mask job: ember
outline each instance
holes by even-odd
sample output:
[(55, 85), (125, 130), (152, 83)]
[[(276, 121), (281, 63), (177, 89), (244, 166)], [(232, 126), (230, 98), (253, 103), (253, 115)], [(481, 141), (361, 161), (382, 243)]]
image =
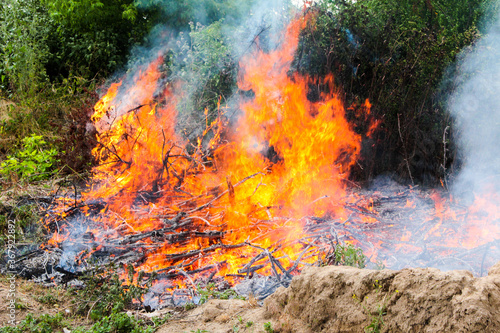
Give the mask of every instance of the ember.
[[(307, 24), (309, 17), (296, 18), (286, 29), (280, 47), (268, 53), (257, 50), (241, 60), (240, 90), (252, 90), (255, 96), (251, 100), (243, 98), (239, 107), (241, 114), (234, 126), (229, 125), (229, 116), (222, 105), (214, 118), (207, 114), (204, 132), (196, 141), (186, 140), (178, 131), (176, 103), (182, 98), (182, 82), (165, 84), (160, 68), (164, 58), (160, 56), (136, 75), (114, 84), (96, 105), (93, 117), (98, 134), (99, 145), (92, 151), (100, 164), (94, 168), (94, 183), (80, 196), (61, 197), (45, 218), (45, 224), (54, 236), (45, 247), (47, 253), (60, 253), (59, 269), (67, 273), (82, 272), (96, 264), (117, 263), (145, 273), (135, 275), (133, 283), (141, 285), (154, 274), (159, 282), (153, 293), (194, 286), (197, 280), (224, 279), (231, 284), (259, 275), (274, 277), (273, 288), (285, 284), (305, 266), (335, 263), (335, 250), (338, 244), (350, 243), (362, 247), (371, 262), (379, 262), (393, 268), (439, 264), (443, 266), (466, 268), (482, 275), (498, 256), (500, 229), (497, 222), (500, 217), (500, 209), (479, 197), (469, 209), (437, 192), (429, 195), (426, 191), (387, 184), (380, 190), (349, 189), (349, 173), (360, 155), (362, 140), (377, 128), (377, 121), (371, 118), (369, 100), (354, 110), (355, 120), (370, 124), (364, 134), (357, 133), (352, 122), (347, 121), (342, 99), (336, 94), (332, 76), (320, 79), (290, 73), (290, 67), (298, 42), (299, 33)], [(307, 93), (312, 85), (321, 87), (318, 101), (310, 101)]]

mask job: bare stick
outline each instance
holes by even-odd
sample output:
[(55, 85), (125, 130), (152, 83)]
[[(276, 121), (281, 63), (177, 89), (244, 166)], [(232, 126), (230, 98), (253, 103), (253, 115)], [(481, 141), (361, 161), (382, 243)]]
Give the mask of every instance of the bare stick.
[(446, 189), (448, 189), (447, 178), (446, 171), (447, 171), (446, 167), (447, 157), (447, 151), (448, 151), (446, 143), (446, 137), (449, 126), (446, 126), (443, 133), (443, 163), (441, 166), (443, 170), (443, 181)]
[(407, 167), (410, 179), (411, 179), (412, 185), (414, 185), (414, 181), (412, 176), (408, 160), (408, 156), (406, 146), (404, 142), (401, 130), (400, 121), (400, 115), (398, 112), (398, 130), (402, 144), (403, 144), (403, 148), (405, 155), (405, 160), (404, 158)]

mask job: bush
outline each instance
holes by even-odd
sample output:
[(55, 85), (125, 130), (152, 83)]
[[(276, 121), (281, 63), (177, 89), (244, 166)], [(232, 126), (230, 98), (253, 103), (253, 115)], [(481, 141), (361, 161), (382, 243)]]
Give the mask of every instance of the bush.
[(143, 11), (136, 8), (133, 0), (41, 0), (46, 7), (57, 28), (56, 39), (51, 45), (51, 61), (47, 65), (47, 71), (52, 79), (65, 78), (76, 76), (81, 76), (89, 80), (97, 76), (105, 77), (111, 74), (126, 62), (126, 58), (129, 50), (132, 46), (142, 42), (149, 30), (156, 22), (150, 18), (154, 15), (149, 11)]
[(49, 146), (42, 136), (38, 135), (32, 135), (22, 140), (23, 144), (22, 148), (13, 155), (9, 155), (0, 165), (0, 174), (9, 179), (14, 179), (18, 178), (22, 180), (35, 181), (49, 178), (56, 170), (53, 166), (59, 161), (55, 158), (58, 154), (56, 149)]
[[(319, 75), (334, 73), (337, 83), (343, 90), (346, 105), (356, 104), (368, 98), (373, 105), (373, 114), (384, 122), (371, 143), (363, 148), (364, 167), (359, 169), (355, 175), (358, 179), (368, 179), (378, 174), (395, 171), (402, 178), (412, 181), (435, 183), (444, 177), (442, 165), (445, 160), (443, 153), (443, 137), (445, 130), (451, 123), (445, 109), (443, 96), (447, 95), (453, 87), (449, 85), (442, 85), (444, 75), (462, 49), (479, 38), (479, 23), (490, 0), (469, 0), (458, 2), (450, 0), (421, 1), (397, 0), (360, 0), (355, 2), (335, 0), (324, 0), (314, 9), (317, 13), (316, 20), (302, 33), (301, 41), (294, 66), (298, 71)], [(447, 156), (448, 167), (453, 161), (452, 156)]]
[(366, 257), (363, 252), (362, 249), (355, 247), (351, 244), (345, 245), (338, 244), (336, 248), (334, 253), (335, 259), (335, 265), (350, 266), (360, 268), (364, 268), (366, 263)]
[(0, 91), (7, 91), (14, 92), (22, 96), (33, 95), (45, 85), (48, 79), (45, 68), (50, 58), (49, 41), (54, 32), (54, 27), (46, 9), (41, 5), (39, 0), (4, 0), (0, 6)]

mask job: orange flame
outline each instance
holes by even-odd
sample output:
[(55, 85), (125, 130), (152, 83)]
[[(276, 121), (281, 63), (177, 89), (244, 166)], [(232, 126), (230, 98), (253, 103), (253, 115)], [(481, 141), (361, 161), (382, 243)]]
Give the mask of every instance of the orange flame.
[[(96, 105), (93, 117), (98, 131), (99, 145), (92, 152), (100, 163), (94, 170), (94, 177), (97, 181), (83, 197), (83, 201), (103, 201), (106, 206), (94, 220), (100, 220), (108, 229), (108, 234), (136, 233), (166, 227), (165, 221), (156, 216), (173, 216), (180, 211), (187, 212), (192, 224), (196, 229), (223, 232), (223, 246), (214, 246), (210, 258), (199, 251), (193, 258), (191, 267), (195, 269), (211, 263), (216, 263), (220, 274), (234, 274), (259, 251), (253, 248), (230, 247), (245, 243), (264, 249), (273, 247), (279, 240), (282, 245), (275, 251), (295, 260), (303, 247), (296, 241), (304, 226), (300, 218), (307, 214), (321, 216), (327, 213), (346, 218), (338, 199), (345, 195), (345, 181), (361, 150), (361, 136), (346, 119), (342, 102), (335, 92), (333, 77), (329, 76), (322, 80), (288, 73), (298, 44), (298, 35), (307, 23), (307, 18), (300, 18), (292, 22), (286, 30), (282, 45), (276, 50), (269, 53), (260, 52), (250, 55), (241, 61), (242, 74), (238, 84), (241, 89), (251, 89), (255, 95), (254, 100), (241, 103), (242, 116), (234, 130), (225, 129), (227, 144), (222, 143), (222, 130), (224, 126), (221, 115), (216, 121), (207, 124), (203, 135), (214, 134), (209, 146), (215, 149), (212, 157), (203, 157), (201, 137), (195, 147), (189, 148), (189, 144), (176, 134), (175, 121), (176, 87), (168, 86), (161, 91), (158, 84), (161, 74), (158, 69), (163, 60), (161, 56), (137, 75), (132, 86), (121, 82), (114, 84)], [(167, 242), (149, 253), (140, 268), (149, 271), (170, 267), (174, 264), (171, 254), (200, 250), (215, 245), (209, 238), (192, 237), (181, 245), (171, 246)], [(310, 102), (306, 94), (312, 85), (326, 87), (318, 101)], [(205, 198), (206, 209), (186, 208), (190, 197)], [(227, 188), (215, 206), (209, 205), (211, 196), (223, 187)], [(368, 114), (371, 106), (367, 100), (362, 109)], [(146, 198), (151, 192), (158, 196), (153, 199)], [(291, 216), (285, 220), (277, 216)], [(308, 258), (310, 263), (318, 258)]]
[[(333, 76), (317, 79), (289, 72), (299, 40), (299, 33), (307, 23), (307, 16), (293, 21), (286, 30), (280, 48), (268, 53), (258, 52), (245, 57), (240, 63), (241, 72), (238, 88), (253, 91), (254, 99), (240, 103), (242, 114), (234, 128), (228, 128), (220, 107), (217, 119), (206, 122), (202, 136), (194, 143), (184, 140), (176, 130), (176, 104), (181, 95), (182, 84), (159, 85), (163, 74), (158, 70), (164, 59), (160, 56), (134, 78), (133, 85), (124, 81), (113, 84), (97, 104), (92, 119), (97, 126), (99, 145), (92, 151), (100, 164), (93, 170), (95, 182), (82, 198), (85, 203), (100, 203), (104, 205), (98, 216), (88, 216), (103, 229), (95, 232), (97, 240), (155, 230), (160, 231), (186, 222), (180, 232), (172, 234), (160, 245), (150, 236), (142, 240), (144, 256), (139, 268), (148, 272), (164, 269), (171, 273), (182, 269), (196, 270), (211, 264), (221, 276), (235, 274), (262, 250), (272, 251), (274, 256), (291, 259), (282, 265), (288, 271), (306, 247), (301, 239), (306, 223), (305, 216), (333, 217), (346, 225), (352, 224), (350, 206), (364, 206), (362, 222), (368, 225), (377, 222), (373, 199), (346, 193), (346, 183), (350, 171), (360, 156), (362, 137), (347, 120), (343, 103), (336, 93)], [(448, 232), (442, 228), (442, 221), (455, 217), (438, 194), (433, 194), (438, 223), (426, 232), (425, 238)], [(353, 110), (358, 118), (369, 119), (371, 104), (367, 100), (361, 107)], [(374, 262), (383, 243), (378, 239), (367, 252)], [(320, 260), (317, 256), (304, 256), (297, 269)], [(481, 232), (480, 221), (467, 227), (471, 234)], [(319, 91), (317, 100), (311, 101), (307, 94), (313, 86)], [(404, 243), (413, 237), (408, 229), (399, 238)], [(473, 236), (463, 240), (465, 246), (475, 246)], [(367, 135), (371, 135), (378, 122), (368, 125)], [(61, 242), (62, 236), (56, 232), (52, 242)], [(415, 202), (407, 200), (405, 208), (415, 208)], [(211, 142), (204, 146), (203, 139), (209, 137)], [(477, 201), (478, 209), (488, 204)], [(268, 266), (259, 272), (270, 274)], [(498, 206), (492, 217), (498, 219)], [(181, 212), (187, 215), (178, 221)]]

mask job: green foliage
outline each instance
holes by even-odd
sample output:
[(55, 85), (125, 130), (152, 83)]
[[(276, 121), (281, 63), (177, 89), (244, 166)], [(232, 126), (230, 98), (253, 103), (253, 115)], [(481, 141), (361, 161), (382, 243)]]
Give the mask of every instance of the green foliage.
[[(236, 67), (232, 60), (232, 52), (229, 41), (224, 37), (223, 30), (229, 28), (223, 23), (223, 19), (206, 26), (191, 23), (188, 37), (181, 33), (177, 48), (172, 56), (171, 71), (171, 80), (179, 80), (183, 82), (185, 96), (178, 105), (180, 115), (181, 127), (185, 128), (187, 133), (194, 133), (193, 137), (199, 135), (200, 128), (199, 124), (204, 122), (204, 110), (208, 108), (210, 120), (214, 118), (220, 98), (230, 96), (236, 86)], [(189, 119), (190, 123), (183, 123), (185, 119)]]
[[(76, 291), (69, 291), (70, 294), (76, 294), (78, 301), (75, 315), (84, 318), (90, 318), (94, 323), (90, 328), (82, 327), (71, 328), (60, 313), (53, 315), (42, 315), (36, 318), (30, 314), (15, 327), (6, 327), (0, 328), (0, 333), (21, 333), (28, 332), (47, 333), (61, 330), (67, 328), (74, 333), (83, 333), (87, 332), (94, 333), (153, 333), (158, 326), (165, 322), (168, 318), (158, 318), (151, 321), (138, 320), (122, 311), (131, 308), (132, 299), (138, 299), (146, 291), (137, 287), (131, 286), (123, 286), (117, 274), (103, 274), (99, 272), (95, 272), (86, 277), (86, 285), (84, 289)], [(50, 292), (37, 298), (40, 303), (51, 305), (59, 301)]]
[(51, 46), (53, 58), (48, 65), (48, 71), (52, 78), (61, 77), (82, 76), (90, 79), (97, 74), (105, 76), (111, 74), (120, 66), (124, 64), (130, 47), (142, 42), (145, 36), (156, 22), (154, 13), (150, 11), (138, 10), (133, 0), (41, 0), (47, 7), (51, 17), (57, 26), (57, 39)]
[(47, 294), (36, 297), (35, 298), (37, 301), (43, 304), (51, 305), (55, 304), (59, 302), (58, 298), (55, 296), (50, 292), (47, 293)]
[(23, 180), (27, 180), (31, 181), (47, 179), (49, 177), (55, 172), (54, 167), (58, 161), (56, 157), (58, 153), (56, 149), (49, 146), (42, 136), (38, 135), (32, 135), (22, 140), (23, 144), (21, 149), (14, 155), (9, 155), (0, 165), (0, 174), (7, 178), (15, 176)]
[(386, 311), (389, 300), (396, 294), (400, 292), (396, 289), (388, 298), (386, 294), (383, 298), (380, 295), (382, 290), (382, 286), (379, 282), (379, 280), (375, 280), (375, 284), (372, 285), (375, 289), (375, 302), (376, 304), (374, 309), (369, 309), (364, 302), (366, 300), (360, 300), (354, 293), (352, 298), (362, 306), (365, 312), (370, 318), (370, 323), (364, 329), (366, 333), (380, 333), (384, 325), (383, 317), (386, 315)]
[[(85, 288), (77, 292), (81, 299), (77, 311), (78, 314), (88, 316), (94, 321), (104, 320), (107, 322), (114, 317), (110, 315), (115, 315), (126, 309), (132, 307), (132, 299), (140, 299), (141, 295), (147, 291), (134, 285), (127, 286), (123, 285), (117, 274), (107, 274), (99, 275), (99, 272), (94, 272), (86, 278), (86, 284)], [(108, 317), (107, 320), (103, 318)]]
[(44, 333), (51, 333), (59, 329), (65, 328), (69, 327), (68, 323), (64, 320), (61, 314), (57, 314), (53, 316), (46, 314), (40, 316), (36, 318), (31, 314), (28, 314), (24, 320), (14, 327), (8, 326), (0, 328), (0, 333), (21, 333), (25, 332)]
[(161, 0), (136, 0), (136, 3), (139, 8), (145, 8), (154, 9), (160, 12), (163, 23), (172, 28), (183, 29), (187, 28), (191, 22), (199, 22), (205, 26), (226, 17), (232, 21), (237, 21), (246, 16), (254, 4), (256, 0), (187, 0), (183, 1)]
[(15, 304), (15, 309), (24, 310), (28, 309), (28, 305), (25, 304), (18, 299), (16, 299)]
[(38, 207), (34, 204), (23, 204), (18, 202), (13, 206), (4, 206), (0, 204), (0, 246), (3, 246), (8, 238), (9, 221), (13, 221), (15, 224), (15, 238), (17, 242), (28, 241), (34, 242), (39, 241), (42, 235), (42, 231), (38, 222), (40, 218)]
[[(454, 87), (442, 84), (443, 77), (462, 49), (476, 40), (479, 36), (480, 19), (485, 16), (486, 6), (494, 2), (490, 0), (469, 0), (457, 2), (452, 0), (416, 1), (404, 0), (362, 0), (356, 1), (322, 0), (316, 8), (317, 17), (303, 33), (294, 68), (302, 72), (319, 75), (333, 73), (339, 87), (344, 88), (346, 105), (357, 104), (368, 98), (373, 105), (373, 115), (384, 121), (375, 139), (378, 143), (375, 149), (365, 146), (363, 152), (365, 156), (363, 170), (357, 170), (355, 176), (364, 179), (388, 171), (398, 173), (403, 179), (436, 182), (444, 176), (442, 172), (443, 130), (451, 124), (443, 106), (443, 97)], [(452, 163), (453, 158), (447, 158), (448, 164)]]
[(335, 264), (338, 265), (350, 266), (360, 268), (364, 268), (366, 263), (366, 257), (363, 253), (362, 249), (354, 247), (352, 244), (348, 244), (347, 246), (339, 244), (335, 249), (335, 254), (334, 252), (335, 260)]
[(35, 318), (32, 314), (28, 314), (24, 320), (14, 327), (8, 326), (0, 328), (0, 333), (23, 333), (27, 332), (44, 333), (49, 333), (60, 330), (63, 328), (67, 328), (76, 333), (84, 333), (88, 332), (93, 333), (151, 333), (155, 332), (155, 326), (148, 325), (142, 320), (137, 320), (125, 313), (114, 313), (108, 316), (103, 317), (90, 328), (78, 327), (73, 329), (66, 320), (63, 319), (62, 315), (59, 313), (55, 315), (45, 314)]
[(264, 329), (266, 333), (273, 333), (275, 332), (273, 328), (272, 329), (272, 325), (271, 322), (268, 322), (264, 323)]
[(111, 315), (103, 317), (90, 328), (90, 330), (81, 328), (74, 330), (75, 333), (83, 333), (87, 332), (96, 333), (151, 333), (155, 331), (155, 328), (151, 326), (145, 324), (143, 320), (137, 320), (130, 316), (125, 313), (112, 313)]
[(9, 155), (16, 157), (22, 146), (22, 139), (34, 135), (41, 135), (50, 142), (49, 149), (55, 149), (60, 153), (54, 158), (61, 161), (52, 166), (60, 170), (64, 167), (63, 172), (75, 171), (80, 172), (88, 170), (92, 162), (91, 150), (95, 144), (95, 137), (88, 127), (92, 108), (97, 100), (97, 94), (91, 92), (95, 84), (81, 77), (73, 77), (64, 80), (58, 85), (38, 93), (32, 97), (25, 97), (17, 102), (0, 108), (0, 163)]
[(49, 40), (53, 34), (53, 24), (45, 8), (41, 5), (39, 0), (4, 0), (0, 6), (0, 91), (11, 91), (23, 96), (36, 94), (48, 82), (45, 67), (50, 58)]
[(184, 310), (187, 311), (188, 311), (192, 309), (196, 308), (196, 304), (192, 303), (193, 302), (189, 302), (184, 305)]
[(206, 287), (202, 288), (198, 285), (197, 292), (200, 297), (199, 304), (203, 304), (209, 300), (213, 298), (222, 299), (226, 300), (231, 298), (242, 299), (244, 300), (245, 298), (240, 296), (232, 289), (228, 289), (221, 292), (216, 290), (215, 283), (208, 283)]
[(126, 57), (130, 48), (143, 42), (150, 30), (158, 21), (154, 11), (137, 9), (134, 0), (4, 0), (0, 6), (0, 90), (18, 98), (34, 95), (51, 83), (56, 83), (70, 77), (82, 77), (86, 79), (92, 79), (99, 75), (103, 77), (111, 74), (126, 62)]

